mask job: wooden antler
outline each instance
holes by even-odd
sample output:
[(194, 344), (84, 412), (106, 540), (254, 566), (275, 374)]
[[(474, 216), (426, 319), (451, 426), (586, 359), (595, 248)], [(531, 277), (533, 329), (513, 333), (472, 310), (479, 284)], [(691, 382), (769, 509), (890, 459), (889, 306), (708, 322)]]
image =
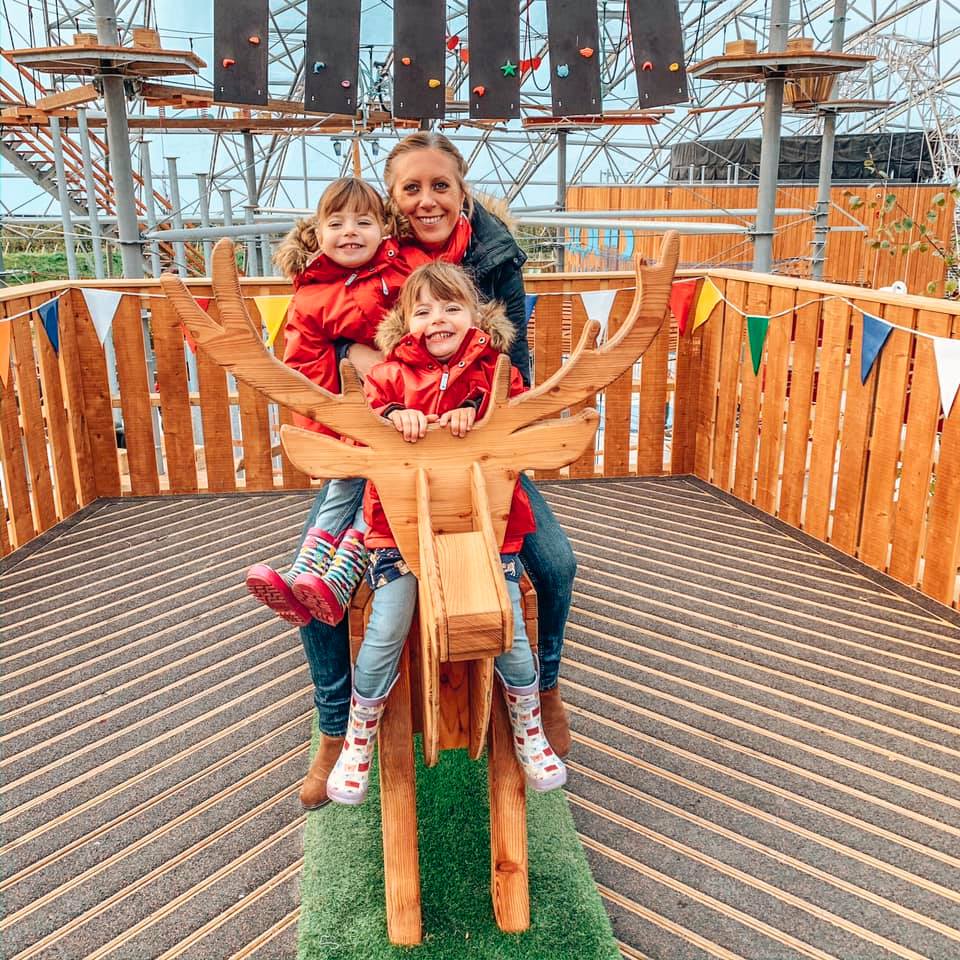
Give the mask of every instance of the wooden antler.
[(169, 273), (161, 276), (161, 286), (180, 320), (210, 357), (240, 380), (263, 393), (269, 398), (351, 439), (370, 445), (384, 434), (382, 421), (373, 414), (367, 403), (353, 366), (345, 361), (341, 366), (342, 395), (331, 394), (281, 362), (266, 349), (259, 331), (252, 322), (241, 295), (233, 241), (223, 237), (213, 248), (212, 283), (220, 319), (219, 323), (201, 309), (178, 276)]
[(644, 353), (659, 331), (667, 312), (671, 286), (679, 255), (679, 236), (676, 231), (669, 231), (664, 235), (658, 263), (647, 265), (639, 255), (636, 260), (637, 287), (628, 316), (616, 333), (599, 348), (595, 343), (600, 324), (594, 322), (586, 324), (579, 342), (567, 362), (543, 383), (527, 392), (506, 401), (502, 381), (498, 382), (498, 397), (484, 418), (511, 432), (558, 413), (584, 400), (589, 400), (627, 370)]

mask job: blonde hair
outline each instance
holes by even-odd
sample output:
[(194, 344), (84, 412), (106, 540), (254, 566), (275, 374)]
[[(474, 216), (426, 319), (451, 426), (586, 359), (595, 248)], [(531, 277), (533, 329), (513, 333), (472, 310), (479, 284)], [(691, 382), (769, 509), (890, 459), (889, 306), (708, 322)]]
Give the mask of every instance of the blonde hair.
[(297, 221), (294, 227), (278, 246), (273, 258), (274, 262), (284, 274), (291, 277), (301, 272), (320, 249), (320, 230), (322, 221), (334, 214), (344, 212), (371, 215), (382, 225), (388, 234), (393, 233), (394, 223), (387, 213), (380, 193), (360, 178), (344, 177), (333, 181), (324, 191), (320, 198), (315, 216)]
[(442, 261), (434, 261), (420, 267), (411, 274), (402, 287), (396, 308), (404, 319), (407, 329), (421, 292), (426, 289), (429, 294), (438, 300), (448, 302), (457, 302), (468, 308), (474, 320), (480, 312), (480, 302), (476, 287), (464, 270), (458, 266)]
[(406, 137), (395, 145), (388, 155), (384, 166), (383, 177), (388, 193), (385, 203), (388, 215), (394, 223), (398, 237), (405, 238), (410, 236), (412, 232), (406, 217), (399, 213), (393, 197), (393, 189), (396, 183), (396, 177), (394, 169), (395, 162), (404, 155), (421, 150), (436, 150), (448, 156), (454, 163), (456, 181), (464, 197), (464, 211), (469, 219), (473, 213), (473, 198), (466, 179), (467, 171), (467, 163), (458, 148), (444, 135), (430, 131), (420, 131)]

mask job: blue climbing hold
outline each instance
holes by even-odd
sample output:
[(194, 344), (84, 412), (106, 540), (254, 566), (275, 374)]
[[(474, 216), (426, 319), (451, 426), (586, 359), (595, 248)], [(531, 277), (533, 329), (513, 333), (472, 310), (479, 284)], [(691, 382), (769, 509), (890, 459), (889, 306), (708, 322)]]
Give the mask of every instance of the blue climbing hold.
[(569, 73), (569, 66), (566, 64), (558, 64), (556, 70), (557, 76), (560, 78), (564, 78), (568, 77)]
[(323, 61), (314, 61), (313, 68), (313, 74), (319, 74), (324, 68), (325, 70), (326, 65)]

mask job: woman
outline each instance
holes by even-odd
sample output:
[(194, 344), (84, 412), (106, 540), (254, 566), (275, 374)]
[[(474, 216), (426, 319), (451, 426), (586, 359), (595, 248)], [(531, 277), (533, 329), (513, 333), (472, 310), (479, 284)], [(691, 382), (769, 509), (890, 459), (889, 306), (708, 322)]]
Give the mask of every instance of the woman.
[[(389, 211), (396, 216), (400, 235), (420, 248), (426, 259), (439, 259), (462, 265), (472, 277), (483, 298), (501, 300), (517, 334), (509, 356), (529, 386), (530, 366), (522, 268), (526, 257), (503, 222), (473, 200), (466, 182), (466, 162), (455, 146), (443, 135), (421, 131), (402, 140), (389, 154), (384, 171)], [(570, 736), (566, 714), (557, 686), (562, 647), (576, 569), (572, 548), (545, 500), (527, 476), (520, 480), (533, 508), (538, 530), (526, 538), (520, 557), (537, 591), (541, 703), (544, 730), (555, 752), (562, 758), (569, 752)], [(300, 795), (305, 808), (312, 809), (326, 801), (326, 780), (340, 752), (347, 721), (350, 692), (350, 666), (345, 622), (335, 629), (315, 621), (300, 631), (315, 688), (321, 736), (319, 748)], [(340, 342), (338, 352), (352, 361), (362, 378), (383, 357), (379, 352), (360, 344)], [(309, 526), (322, 501), (323, 492), (306, 520)]]

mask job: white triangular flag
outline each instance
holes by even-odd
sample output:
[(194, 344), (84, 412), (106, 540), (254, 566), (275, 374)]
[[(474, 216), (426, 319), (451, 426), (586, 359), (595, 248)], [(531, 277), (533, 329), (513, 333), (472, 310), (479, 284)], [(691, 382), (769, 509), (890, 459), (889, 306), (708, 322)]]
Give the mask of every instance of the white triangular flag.
[(941, 404), (945, 416), (949, 416), (960, 385), (960, 340), (954, 340), (936, 337), (933, 340), (940, 390)]
[(600, 325), (600, 329), (597, 339), (598, 344), (604, 343), (607, 337), (609, 317), (618, 291), (614, 290), (581, 291), (580, 296), (589, 319), (597, 321)]
[(112, 325), (120, 300), (123, 296), (123, 292), (82, 288), (81, 291), (100, 343), (103, 344)]

